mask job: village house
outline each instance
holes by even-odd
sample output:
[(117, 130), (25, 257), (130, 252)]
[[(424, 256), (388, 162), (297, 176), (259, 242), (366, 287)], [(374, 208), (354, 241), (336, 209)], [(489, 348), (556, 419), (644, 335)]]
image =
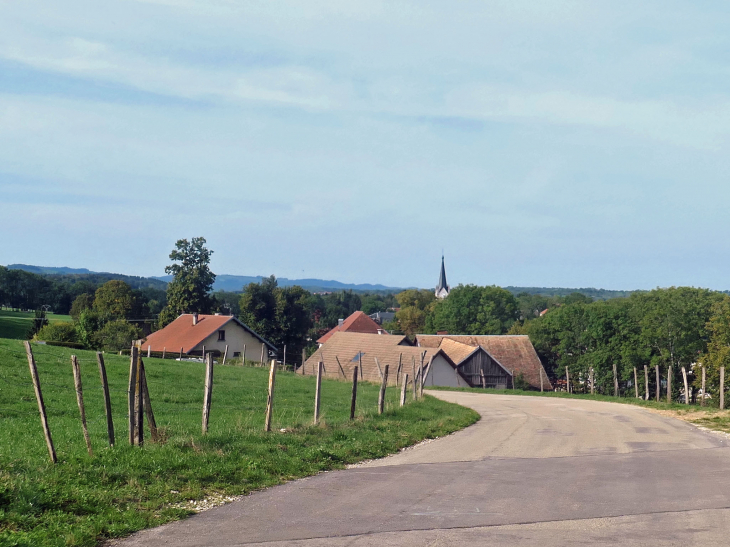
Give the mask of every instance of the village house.
[(316, 374), (319, 361), (323, 363), (323, 373), (325, 377), (351, 381), (355, 365), (359, 367), (358, 376), (361, 380), (380, 383), (385, 366), (389, 365), (388, 385), (394, 385), (407, 373), (412, 379), (414, 368), (419, 370), (422, 363), (426, 368), (424, 386), (433, 385), (455, 387), (469, 387), (468, 383), (445, 352), (439, 348), (418, 348), (410, 344), (406, 336), (398, 335), (381, 335), (368, 333), (336, 332), (297, 370), (298, 374), (310, 375)]
[(190, 355), (202, 355), (204, 346), (206, 352), (218, 352), (223, 355), (227, 345), (229, 357), (241, 357), (245, 351), (245, 359), (260, 362), (263, 350), (264, 360), (268, 361), (270, 355), (275, 355), (278, 349), (235, 317), (217, 314), (211, 315), (193, 313), (181, 315), (166, 327), (149, 335), (142, 342), (141, 347), (143, 351), (166, 352), (172, 354), (180, 352)]
[(345, 319), (339, 319), (338, 325), (333, 328), (316, 341), (321, 346), (336, 332), (349, 332), (375, 334), (389, 334), (385, 330), (368, 315), (361, 311), (356, 311)]

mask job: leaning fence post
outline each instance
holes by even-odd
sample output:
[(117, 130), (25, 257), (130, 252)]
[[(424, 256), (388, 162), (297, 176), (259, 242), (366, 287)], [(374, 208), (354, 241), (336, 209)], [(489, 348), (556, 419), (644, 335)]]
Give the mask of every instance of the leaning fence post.
[(637, 367), (634, 367), (634, 379), (635, 393), (635, 397), (638, 398), (639, 398), (638, 386), (638, 378)]
[(403, 357), (402, 351), (399, 355), (399, 360), (396, 375), (396, 388), (397, 388), (399, 384), (398, 383), (401, 377), (400, 374), (401, 374), (402, 364), (402, 355)]
[(228, 351), (228, 347), (229, 347), (226, 343), (222, 361), (222, 365), (225, 365), (227, 357)]
[(206, 360), (205, 380), (204, 391), (203, 417), (202, 420), (202, 433), (207, 434), (209, 425), (209, 421), (213, 383), (213, 355), (209, 353)]
[(703, 365), (701, 368), (701, 372), (702, 376), (701, 379), (702, 385), (702, 389), (701, 406), (705, 406), (705, 401), (706, 379), (706, 369)]
[(379, 374), (382, 380), (383, 376), (383, 370), (382, 370), (378, 360), (377, 357), (374, 357), (375, 362), (378, 369)]
[(689, 393), (688, 386), (687, 375), (685, 367), (682, 367), (681, 369), (683, 377), (685, 392), (685, 404), (689, 406)]
[[(303, 348), (302, 351), (302, 368), (303, 367), (306, 361), (306, 348)], [(304, 374), (304, 368), (303, 368), (302, 369)]]
[(80, 369), (77, 357), (72, 354), (71, 359), (77, 403), (79, 408), (83, 434), (89, 456), (93, 456), (92, 448), (87, 425), (83, 396)]
[(144, 443), (144, 421), (143, 388), (143, 363), (141, 358), (138, 354), (135, 390), (135, 406), (136, 410), (135, 415), (135, 444), (142, 447)]
[(385, 398), (388, 378), (389, 365), (387, 363), (384, 368), (383, 376), (379, 393), (378, 402), (378, 414), (382, 414), (384, 409)]
[(667, 379), (667, 403), (671, 405), (672, 399), (672, 385), (671, 387), (673, 373), (671, 364), (668, 368)]
[(45, 438), (50, 458), (53, 463), (57, 463), (57, 458), (51, 435), (50, 429), (48, 423), (46, 411), (41, 389), (37, 368), (29, 341), (24, 341), (31, 376), (34, 388)]
[(408, 374), (404, 372), (403, 379), (401, 389), (400, 401), (400, 405), (401, 407), (405, 405), (408, 380)]
[(276, 368), (276, 362), (274, 358), (271, 363), (268, 387), (268, 392), (266, 412), (265, 419), (265, 431), (267, 432), (271, 431), (271, 424), (273, 409), (273, 403), (274, 391)]
[(314, 416), (314, 424), (317, 424), (319, 420), (320, 408), (321, 383), (321, 379), (323, 366), (323, 362), (319, 360), (318, 365), (316, 383), (315, 401)]
[(115, 439), (113, 421), (111, 406), (109, 389), (104, 360), (102, 353), (97, 352), (97, 359), (104, 397), (105, 411), (107, 423), (108, 436), (110, 447), (113, 447), (115, 443)]
[(658, 404), (660, 397), (660, 376), (659, 365), (655, 365), (656, 373), (656, 401)]
[(353, 420), (355, 416), (356, 403), (357, 395), (358, 373), (358, 366), (356, 365), (353, 370), (352, 391), (351, 403), (350, 414), (350, 420)]
[(725, 371), (725, 367), (720, 367), (720, 383), (719, 400), (720, 410), (724, 410), (724, 399)]
[[(151, 404), (148, 386), (146, 379), (146, 370), (142, 361), (141, 364), (140, 370), (141, 378), (141, 388), (144, 411), (146, 415), (149, 429), (150, 429), (151, 438), (153, 442), (157, 442), (159, 438), (157, 430), (156, 422)], [(140, 421), (140, 427), (142, 427), (141, 419)]]
[(135, 439), (135, 432), (136, 428), (135, 413), (136, 408), (135, 401), (135, 391), (137, 371), (137, 361), (139, 357), (139, 350), (137, 346), (133, 344), (130, 354), (130, 367), (128, 393), (128, 405), (129, 419), (128, 423), (129, 427), (129, 441), (130, 445), (134, 445)]
[(261, 352), (260, 362), (260, 366), (263, 367), (264, 365), (264, 359), (265, 345), (266, 344), (262, 343)]
[(647, 364), (644, 365), (645, 379), (645, 400), (648, 401), (649, 399), (649, 383), (648, 368)]

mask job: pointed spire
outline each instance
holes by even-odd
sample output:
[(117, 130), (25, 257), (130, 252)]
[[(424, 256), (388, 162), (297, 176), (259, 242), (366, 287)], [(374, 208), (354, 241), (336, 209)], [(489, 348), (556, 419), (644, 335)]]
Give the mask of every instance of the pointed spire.
[(448, 294), (450, 289), (447, 283), (445, 270), (444, 257), (442, 252), (442, 261), (440, 274), (438, 284), (435, 290), (435, 294), (437, 298), (445, 298)]

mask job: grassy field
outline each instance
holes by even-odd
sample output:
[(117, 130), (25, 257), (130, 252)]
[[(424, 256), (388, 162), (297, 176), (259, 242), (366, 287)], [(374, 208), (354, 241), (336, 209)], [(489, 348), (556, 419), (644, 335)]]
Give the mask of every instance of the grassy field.
[[(32, 320), (35, 315), (31, 312), (20, 312), (4, 309), (0, 309), (0, 338), (22, 340), (26, 340), (28, 331), (30, 329)], [(47, 316), (50, 322), (65, 321), (71, 321), (70, 315), (57, 315), (52, 313)]]
[[(376, 412), (378, 386), (360, 384), (356, 421), (349, 422), (350, 383), (323, 380), (320, 425), (312, 426), (315, 378), (277, 373), (272, 433), (263, 433), (268, 375), (267, 369), (216, 365), (209, 435), (201, 435), (204, 366), (200, 363), (179, 363), (173, 360), (145, 359), (152, 406), (165, 441), (140, 448), (128, 446), (126, 399), (129, 358), (106, 354), (117, 442), (113, 450), (108, 447), (101, 386), (94, 353), (33, 344), (59, 464), (49, 462), (22, 342), (0, 339), (0, 546), (92, 546), (104, 539), (123, 535), (190, 515), (190, 500), (236, 495), (369, 458), (380, 457), (421, 440), (444, 435), (476, 422), (478, 415), (471, 410), (428, 397), (399, 409), (396, 389), (388, 389), (386, 412), (380, 417)], [(70, 355), (74, 352), (80, 359), (84, 393), (94, 455), (90, 458), (85, 449), (73, 385)]]

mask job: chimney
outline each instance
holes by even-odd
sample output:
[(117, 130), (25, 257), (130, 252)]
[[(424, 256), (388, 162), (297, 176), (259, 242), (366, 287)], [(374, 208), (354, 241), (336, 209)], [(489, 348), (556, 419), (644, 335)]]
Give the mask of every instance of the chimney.
[(338, 326), (341, 327), (342, 327), (344, 323), (344, 318), (343, 320), (342, 318), (338, 320)]
[(198, 321), (198, 313), (196, 312), (195, 311), (192, 315), (193, 324), (194, 326), (197, 325)]

